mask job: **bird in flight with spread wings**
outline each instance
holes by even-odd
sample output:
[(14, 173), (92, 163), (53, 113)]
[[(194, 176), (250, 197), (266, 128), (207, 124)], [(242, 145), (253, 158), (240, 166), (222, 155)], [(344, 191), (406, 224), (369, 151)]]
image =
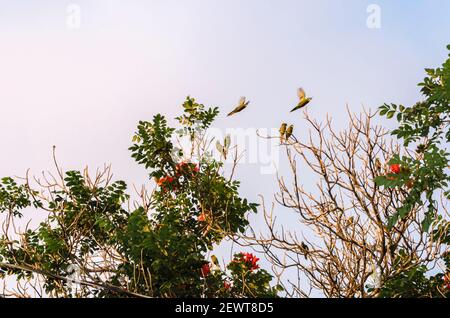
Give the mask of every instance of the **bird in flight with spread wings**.
[(247, 102), (246, 97), (241, 97), (238, 105), (233, 111), (228, 114), (228, 116), (231, 116), (242, 111), (243, 110), (249, 105), (250, 101), (248, 101)]
[(299, 88), (297, 92), (299, 100), (299, 102), (297, 106), (293, 109), (290, 111), (293, 112), (304, 107), (310, 103), (312, 99), (311, 97), (306, 97), (306, 94), (303, 88)]

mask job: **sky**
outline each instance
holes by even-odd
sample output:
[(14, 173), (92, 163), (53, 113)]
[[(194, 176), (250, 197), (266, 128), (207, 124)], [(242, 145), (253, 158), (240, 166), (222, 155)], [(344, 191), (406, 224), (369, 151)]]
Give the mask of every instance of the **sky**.
[[(41, 0), (0, 0), (0, 143), (1, 154), (0, 176), (24, 176), (28, 168), (33, 175), (52, 168), (52, 146), (56, 145), (57, 160), (65, 170), (80, 169), (87, 165), (93, 169), (111, 163), (116, 178), (138, 185), (147, 183), (146, 171), (133, 161), (128, 150), (138, 120), (149, 120), (157, 113), (164, 113), (170, 120), (179, 114), (183, 100), (189, 94), (205, 105), (219, 106), (222, 112), (213, 127), (224, 131), (242, 128), (277, 129), (282, 121), (294, 122), (298, 134), (305, 123), (300, 114), (293, 115), (288, 112), (296, 103), (296, 89), (302, 85), (313, 99), (308, 111), (312, 117), (323, 120), (327, 114), (332, 115), (337, 126), (346, 127), (346, 106), (359, 113), (364, 107), (374, 109), (386, 102), (411, 104), (421, 98), (416, 84), (424, 78), (424, 67), (438, 67), (447, 56), (446, 44), (450, 44), (450, 2), (446, 0), (421, 1), (401, 0), (392, 1), (338, 0), (177, 0), (93, 0), (89, 1)], [(277, 189), (275, 175), (261, 170), (261, 158), (257, 156), (256, 162), (243, 163), (235, 176), (242, 181), (241, 194), (254, 202), (261, 193), (270, 202)], [(241, 95), (252, 101), (249, 108), (231, 119), (225, 116), (235, 105)], [(373, 5), (380, 10), (379, 25), (367, 24)], [(307, 186), (316, 184), (312, 175), (306, 175), (302, 180)], [(255, 224), (260, 224), (263, 216), (257, 215), (254, 219)]]

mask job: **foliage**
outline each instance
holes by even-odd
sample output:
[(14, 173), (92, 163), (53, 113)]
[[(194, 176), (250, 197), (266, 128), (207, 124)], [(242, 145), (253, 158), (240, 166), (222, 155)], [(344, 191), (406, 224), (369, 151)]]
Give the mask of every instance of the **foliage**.
[[(31, 190), (26, 186), (18, 186), (13, 179), (3, 179), (3, 184), (0, 188), (0, 203), (1, 211), (18, 218), (22, 217), (21, 210), (33, 202), (36, 207), (48, 213), (48, 217), (34, 230), (27, 229), (21, 236), (21, 240), (11, 239), (9, 233), (4, 233), (0, 241), (0, 268), (2, 276), (9, 275), (30, 279), (37, 274), (44, 275), (44, 285), (46, 294), (60, 297), (81, 296), (112, 297), (125, 296), (176, 297), (259, 297), (276, 296), (278, 289), (269, 285), (272, 278), (264, 269), (237, 267), (235, 263), (222, 270), (217, 266), (211, 274), (205, 275), (204, 269), (210, 266), (207, 256), (216, 244), (220, 244), (222, 240), (244, 231), (248, 224), (247, 213), (257, 211), (257, 204), (249, 202), (239, 196), (239, 182), (223, 177), (223, 163), (212, 158), (206, 149), (200, 147), (208, 129), (218, 114), (218, 108), (207, 108), (189, 97), (183, 105), (184, 113), (177, 119), (182, 128), (177, 130), (169, 126), (165, 117), (158, 114), (150, 122), (140, 121), (130, 149), (133, 158), (148, 170), (150, 179), (155, 181), (156, 187), (150, 196), (143, 195), (135, 210), (124, 209), (129, 199), (124, 181), (110, 182), (111, 177), (108, 170), (92, 179), (86, 172), (70, 171), (61, 175), (61, 183), (51, 182), (39, 191)], [(83, 287), (75, 294), (65, 278), (73, 274), (70, 264), (78, 265)], [(173, 141), (174, 136), (181, 138), (188, 136), (192, 152), (176, 147)], [(49, 192), (47, 196), (42, 195), (45, 189)]]
[(448, 200), (450, 195), (448, 187), (450, 179), (447, 168), (449, 167), (449, 153), (446, 147), (450, 141), (450, 132), (449, 128), (450, 118), (450, 58), (445, 61), (441, 68), (433, 69), (426, 69), (427, 76), (419, 86), (425, 99), (410, 107), (393, 104), (380, 106), (380, 114), (385, 116), (389, 119), (395, 117), (400, 126), (391, 133), (398, 138), (402, 139), (406, 147), (416, 143), (416, 156), (394, 156), (389, 164), (398, 164), (405, 168), (405, 172), (397, 176), (379, 176), (376, 181), (379, 185), (390, 187), (401, 187), (408, 183), (412, 184), (410, 193), (397, 212), (391, 218), (390, 227), (411, 212), (414, 206), (427, 204), (427, 210), (422, 223), (424, 230), (428, 231), (431, 224), (437, 217), (437, 203), (434, 196), (438, 190), (444, 190)]
[(27, 187), (24, 185), (17, 185), (16, 181), (11, 178), (6, 177), (1, 179), (0, 186), (0, 212), (7, 210), (11, 211), (14, 216), (21, 216), (20, 210), (29, 206), (30, 204), (29, 195), (27, 191)]
[[(403, 140), (405, 148), (415, 144), (415, 155), (394, 155), (388, 164), (401, 167), (399, 171), (380, 176), (375, 179), (378, 185), (388, 188), (400, 188), (407, 189), (407, 195), (395, 213), (389, 219), (388, 228), (391, 229), (398, 222), (405, 219), (418, 206), (426, 206), (426, 211), (422, 219), (422, 232), (431, 232), (428, 244), (439, 246), (446, 251), (450, 242), (450, 223), (445, 217), (445, 207), (440, 207), (437, 199), (439, 192), (443, 191), (443, 200), (448, 202), (450, 195), (449, 185), (450, 177), (448, 172), (449, 160), (448, 145), (450, 141), (450, 58), (448, 58), (440, 68), (432, 69), (426, 69), (427, 76), (419, 85), (425, 98), (408, 108), (402, 105), (386, 104), (380, 107), (380, 114), (385, 116), (389, 119), (395, 117), (399, 124), (398, 128), (392, 131), (392, 135)], [(428, 274), (429, 269), (419, 262), (415, 262), (386, 281), (381, 290), (380, 297), (449, 297), (449, 262), (448, 253), (444, 253), (440, 259), (438, 254), (436, 260), (442, 259), (446, 264), (446, 269), (432, 276)], [(400, 254), (396, 260), (395, 266), (411, 260), (415, 255)]]
[[(289, 177), (278, 176), (279, 192), (275, 198), (280, 206), (287, 209), (265, 208), (264, 214), (267, 231), (247, 237), (248, 244), (254, 244), (264, 251), (267, 259), (272, 265), (276, 274), (296, 268), (298, 277), (292, 281), (279, 277), (284, 284), (286, 292), (290, 297), (310, 297), (311, 293), (333, 298), (360, 298), (377, 297), (380, 293), (380, 287), (403, 271), (407, 272), (412, 266), (421, 265), (433, 267), (435, 258), (440, 252), (439, 236), (432, 245), (427, 240), (432, 233), (423, 232), (421, 221), (425, 208), (418, 206), (390, 229), (386, 226), (391, 216), (408, 195), (407, 184), (403, 187), (380, 187), (374, 181), (379, 175), (384, 175), (388, 181), (393, 178), (407, 178), (409, 172), (397, 163), (386, 164), (398, 150), (405, 151), (404, 147), (393, 142), (383, 127), (372, 122), (375, 114), (368, 112), (357, 114), (349, 113), (349, 119), (345, 129), (337, 131), (330, 117), (322, 124), (304, 112), (305, 128), (310, 134), (292, 135), (290, 140), (285, 143), (289, 172)], [(401, 251), (413, 257), (413, 262), (396, 264), (396, 257)], [(290, 211), (297, 223), (283, 223), (280, 217)], [(315, 184), (314, 188), (305, 186), (304, 182)]]
[(401, 251), (396, 259), (394, 268), (408, 268), (408, 270), (402, 270), (384, 284), (380, 291), (379, 297), (390, 298), (394, 297), (407, 298), (438, 297), (450, 297), (450, 286), (449, 282), (450, 274), (450, 254), (446, 254), (444, 258), (446, 266), (446, 273), (439, 273), (427, 278), (428, 267), (421, 265), (408, 266), (411, 262), (410, 256), (402, 251)]

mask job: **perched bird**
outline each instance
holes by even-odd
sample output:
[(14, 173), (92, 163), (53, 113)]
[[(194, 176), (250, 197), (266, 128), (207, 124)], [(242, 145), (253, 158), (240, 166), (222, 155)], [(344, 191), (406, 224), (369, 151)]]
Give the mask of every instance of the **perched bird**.
[(348, 227), (352, 225), (353, 225), (354, 221), (354, 217), (352, 216), (348, 218), (346, 222), (346, 226)]
[(289, 139), (293, 134), (294, 127), (295, 126), (291, 125), (287, 128), (285, 136), (287, 142)]
[(377, 158), (376, 157), (375, 164), (375, 169), (378, 175), (380, 173), (382, 169), (382, 165), (380, 160)]
[(211, 255), (211, 261), (213, 265), (212, 268), (211, 266), (212, 271), (220, 271), (220, 265), (218, 260), (216, 256), (215, 255)]
[(290, 111), (293, 112), (304, 107), (309, 104), (312, 99), (313, 98), (307, 97), (306, 98), (306, 94), (303, 88), (299, 88), (297, 93), (299, 98), (299, 102), (297, 106), (293, 109)]
[(223, 145), (218, 141), (216, 141), (216, 148), (221, 154), (226, 161), (228, 153), (231, 143), (231, 136), (229, 135), (227, 135), (224, 140), (224, 144)]
[(217, 140), (216, 143), (216, 149), (220, 152), (222, 153), (223, 152), (223, 148), (224, 148), (222, 144), (221, 144), (219, 140)]
[(301, 243), (301, 247), (304, 253), (305, 260), (306, 258), (307, 260), (308, 251), (309, 253), (309, 248), (306, 244), (306, 243), (302, 241)]
[(301, 244), (301, 246), (304, 250), (309, 251), (309, 248), (306, 243), (302, 241)]
[(215, 255), (211, 255), (211, 259), (212, 263), (216, 266), (219, 266), (219, 262), (216, 256)]
[(246, 97), (241, 97), (239, 101), (239, 103), (237, 107), (231, 112), (226, 116), (230, 116), (240, 112), (246, 108), (249, 105), (250, 101), (246, 101)]
[(229, 150), (231, 143), (231, 137), (228, 133), (224, 139), (224, 148), (227, 150)]
[(287, 127), (287, 124), (286, 123), (282, 123), (282, 124), (279, 130), (280, 134), (280, 142), (283, 142), (283, 139), (285, 135)]

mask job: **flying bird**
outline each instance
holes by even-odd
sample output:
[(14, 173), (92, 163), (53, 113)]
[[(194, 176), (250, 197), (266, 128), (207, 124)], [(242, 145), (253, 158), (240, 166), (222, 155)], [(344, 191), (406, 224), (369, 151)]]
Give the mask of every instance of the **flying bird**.
[(231, 112), (226, 116), (230, 116), (240, 112), (246, 108), (249, 105), (250, 101), (246, 101), (246, 97), (241, 97), (239, 101), (239, 103), (237, 107)]
[(311, 97), (306, 97), (306, 94), (303, 88), (299, 88), (297, 94), (298, 94), (299, 102), (297, 106), (293, 109), (290, 111), (293, 112), (304, 107), (309, 104), (312, 99)]
[(280, 142), (283, 142), (283, 139), (286, 133), (287, 125), (286, 123), (282, 123), (282, 124), (279, 130), (280, 136)]

